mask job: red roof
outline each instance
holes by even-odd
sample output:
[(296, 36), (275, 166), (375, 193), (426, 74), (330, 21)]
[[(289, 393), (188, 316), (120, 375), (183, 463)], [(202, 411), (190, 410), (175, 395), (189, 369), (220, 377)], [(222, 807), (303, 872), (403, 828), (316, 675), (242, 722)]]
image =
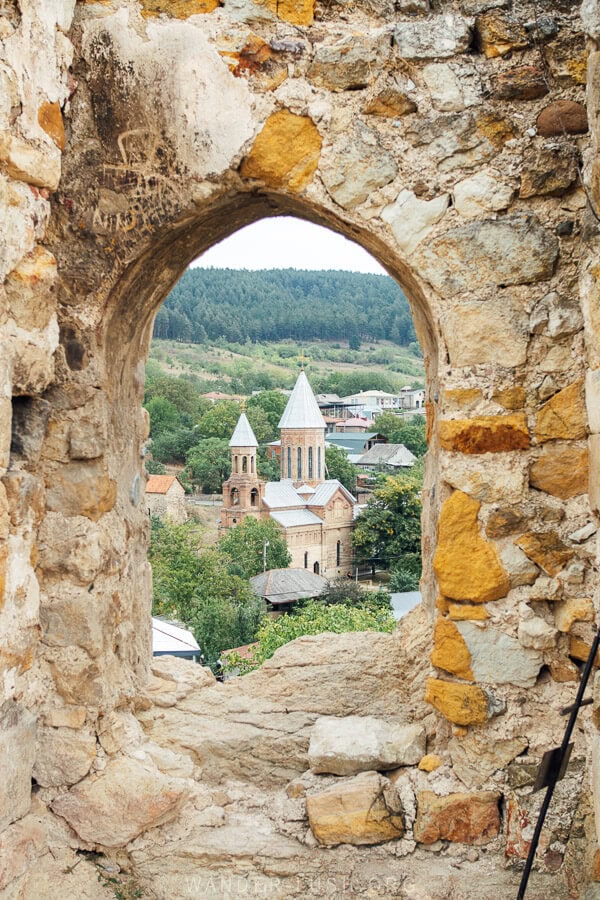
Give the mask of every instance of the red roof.
[(259, 646), (257, 641), (249, 644), (234, 648), (222, 651), (221, 656), (224, 657), (234, 653), (238, 655), (242, 659), (253, 659), (254, 653), (254, 649)]
[(166, 494), (175, 481), (178, 481), (177, 476), (171, 475), (150, 475), (146, 485), (146, 493)]

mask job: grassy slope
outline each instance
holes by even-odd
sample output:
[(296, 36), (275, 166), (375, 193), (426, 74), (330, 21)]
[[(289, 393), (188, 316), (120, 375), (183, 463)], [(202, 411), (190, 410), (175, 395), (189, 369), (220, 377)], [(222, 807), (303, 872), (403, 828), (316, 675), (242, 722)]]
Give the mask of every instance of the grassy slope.
[[(158, 362), (165, 371), (172, 375), (195, 374), (208, 381), (229, 380), (245, 370), (268, 371), (280, 387), (289, 387), (297, 375), (300, 347), (286, 342), (217, 346), (198, 345), (153, 339), (149, 358)], [(369, 388), (369, 373), (380, 372), (394, 379), (399, 387), (408, 384), (418, 388), (424, 384), (424, 362), (407, 349), (388, 342), (364, 344), (358, 352), (330, 342), (315, 341), (304, 348), (309, 361), (309, 373), (325, 375), (330, 372), (365, 372), (364, 389)]]

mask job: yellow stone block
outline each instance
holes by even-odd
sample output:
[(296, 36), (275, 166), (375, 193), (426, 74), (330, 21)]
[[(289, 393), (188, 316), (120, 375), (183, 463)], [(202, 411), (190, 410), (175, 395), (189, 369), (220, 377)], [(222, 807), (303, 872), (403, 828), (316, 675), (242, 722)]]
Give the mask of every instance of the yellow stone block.
[(277, 188), (286, 188), (293, 192), (300, 192), (310, 183), (318, 166), (322, 143), (322, 139), (315, 125), (309, 117), (295, 115), (286, 110), (280, 110), (269, 117), (240, 170), (243, 177), (260, 180), (266, 185)]
[(450, 620), (456, 621), (473, 620), (484, 620), (489, 618), (489, 614), (485, 606), (480, 604), (476, 605), (468, 604), (448, 603), (448, 613)]
[(571, 598), (559, 603), (553, 605), (553, 609), (555, 616), (555, 623), (558, 630), (564, 633), (568, 633), (575, 621), (593, 621), (594, 617), (594, 608), (592, 600), (588, 598)]
[(146, 18), (153, 18), (163, 14), (173, 18), (184, 19), (197, 14), (205, 14), (213, 12), (219, 5), (219, 0), (142, 0), (142, 15)]
[(570, 439), (575, 440), (584, 438), (587, 434), (587, 422), (583, 392), (583, 381), (577, 381), (555, 394), (539, 411), (535, 428), (535, 437), (539, 443), (556, 439)]
[(38, 109), (38, 122), (42, 129), (46, 132), (61, 151), (65, 149), (66, 142), (63, 119), (61, 109), (59, 103), (52, 103), (46, 102)]
[(471, 657), (465, 641), (454, 623), (445, 618), (438, 618), (435, 624), (434, 633), (434, 647), (430, 657), (433, 665), (466, 680), (475, 680), (471, 667)]
[(266, 0), (263, 2), (259, 1), (260, 5), (264, 5), (269, 9), (281, 20), (296, 25), (309, 25), (313, 23), (314, 17), (315, 0)]
[(480, 534), (478, 522), (479, 502), (456, 490), (443, 505), (439, 519), (438, 542), (434, 557), (434, 569), (441, 593), (448, 599), (481, 603), (505, 597), (509, 589), (509, 577), (501, 563), (496, 547)]
[(438, 755), (434, 754), (426, 754), (421, 760), (418, 765), (418, 767), (421, 771), (430, 772), (434, 771), (442, 765), (442, 760)]
[(489, 703), (487, 693), (481, 688), (475, 685), (457, 684), (430, 677), (427, 681), (425, 695), (425, 701), (429, 703), (450, 721), (461, 726), (486, 723), (489, 717)]
[(519, 386), (515, 386), (497, 392), (493, 394), (493, 400), (505, 408), (511, 410), (517, 410), (524, 407), (526, 396), (526, 392), (524, 388)]
[(589, 471), (589, 452), (587, 446), (582, 447), (569, 444), (557, 444), (551, 443), (540, 448), (540, 455), (533, 463), (530, 470), (530, 486), (543, 491), (564, 500), (586, 493), (588, 489)]
[(530, 447), (530, 440), (525, 413), (515, 413), (510, 415), (473, 417), (469, 419), (442, 420), (439, 425), (439, 436), (441, 449), (468, 454), (496, 453), (522, 449)]

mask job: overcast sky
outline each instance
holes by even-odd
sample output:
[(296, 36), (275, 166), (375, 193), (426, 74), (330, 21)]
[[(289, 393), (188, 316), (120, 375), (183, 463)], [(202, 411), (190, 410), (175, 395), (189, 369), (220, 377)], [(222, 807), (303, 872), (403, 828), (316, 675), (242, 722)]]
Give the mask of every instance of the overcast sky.
[(279, 217), (266, 219), (241, 229), (209, 250), (193, 262), (191, 266), (256, 270), (274, 268), (290, 268), (316, 270), (335, 269), (378, 274), (387, 274), (374, 258), (361, 247), (330, 230), (293, 217)]

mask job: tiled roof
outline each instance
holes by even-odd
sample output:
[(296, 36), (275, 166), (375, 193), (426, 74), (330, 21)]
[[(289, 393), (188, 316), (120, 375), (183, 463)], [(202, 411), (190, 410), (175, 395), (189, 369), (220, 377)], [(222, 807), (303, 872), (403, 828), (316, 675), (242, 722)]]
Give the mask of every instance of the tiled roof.
[(233, 434), (229, 443), (229, 447), (235, 448), (236, 447), (258, 447), (258, 443), (245, 413), (242, 412), (237, 423)]
[(291, 602), (299, 599), (319, 596), (326, 589), (327, 581), (324, 577), (315, 574), (309, 570), (300, 568), (289, 568), (287, 569), (276, 569), (257, 575), (250, 579), (250, 583), (255, 593), (263, 597), (273, 604)]
[(146, 484), (146, 493), (166, 494), (170, 488), (177, 479), (177, 477), (173, 475), (150, 475)]
[(278, 428), (312, 428), (325, 429), (325, 422), (307, 378), (305, 372), (301, 371), (279, 423)]

